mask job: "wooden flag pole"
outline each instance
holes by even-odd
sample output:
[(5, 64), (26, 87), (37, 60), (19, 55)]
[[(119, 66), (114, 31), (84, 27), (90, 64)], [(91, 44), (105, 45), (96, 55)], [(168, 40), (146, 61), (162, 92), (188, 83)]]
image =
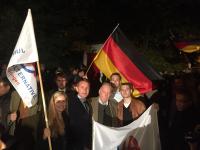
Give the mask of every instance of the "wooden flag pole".
[[(42, 96), (43, 107), (45, 119), (46, 127), (47, 128), (49, 129), (48, 119), (47, 114), (46, 107), (46, 103), (44, 93), (43, 85), (42, 78), (41, 74), (39, 61), (37, 61), (37, 66), (39, 78), (40, 87)], [(49, 135), (48, 138), (49, 150), (52, 150), (51, 139)]]
[(114, 28), (112, 32), (108, 37), (107, 39), (98, 51), (98, 52), (90, 64), (85, 74), (87, 75), (88, 72), (94, 62), (99, 55), (102, 49), (105, 45), (105, 44), (112, 35), (117, 28), (118, 28), (119, 24), (119, 22), (115, 28)]

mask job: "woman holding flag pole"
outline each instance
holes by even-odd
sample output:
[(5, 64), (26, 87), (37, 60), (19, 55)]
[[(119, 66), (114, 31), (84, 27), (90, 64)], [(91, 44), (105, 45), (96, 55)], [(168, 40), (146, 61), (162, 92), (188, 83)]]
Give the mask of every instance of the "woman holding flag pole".
[[(11, 83), (14, 87), (21, 98), (23, 102), (24, 106), (26, 106), (29, 110), (29, 108), (33, 108), (37, 103), (38, 99), (38, 94), (37, 81), (35, 72), (35, 67), (32, 67), (30, 72), (28, 67), (28, 70), (27, 68), (27, 64), (37, 63), (38, 74), (39, 76), (40, 87), (42, 98), (44, 113), (45, 118), (46, 128), (49, 128), (48, 118), (47, 117), (46, 104), (44, 94), (43, 84), (41, 74), (38, 55), (37, 48), (34, 31), (32, 18), (31, 11), (29, 8), (28, 13), (26, 19), (22, 28), (21, 32), (14, 50), (7, 68), (6, 72), (7, 76)], [(51, 150), (52, 150), (51, 141), (50, 135), (48, 138), (49, 148)], [(31, 145), (29, 145), (29, 148), (31, 148)]]
[[(43, 150), (47, 149), (45, 140), (49, 137), (51, 137), (52, 144), (52, 148), (55, 150), (66, 150), (68, 146), (68, 136), (69, 122), (67, 114), (67, 108), (68, 102), (67, 104), (68, 99), (66, 94), (64, 92), (56, 91), (51, 97), (48, 109), (49, 128), (44, 128), (44, 131), (41, 126), (41, 128), (43, 131), (43, 140), (39, 140), (39, 142), (38, 149), (42, 149)], [(41, 136), (41, 133), (40, 134)]]

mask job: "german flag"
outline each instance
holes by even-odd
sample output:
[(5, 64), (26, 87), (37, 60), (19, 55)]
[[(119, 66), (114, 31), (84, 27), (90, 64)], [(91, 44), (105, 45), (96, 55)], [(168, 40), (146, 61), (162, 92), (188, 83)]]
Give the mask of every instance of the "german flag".
[(192, 53), (200, 50), (200, 42), (198, 41), (189, 42), (187, 41), (183, 41), (181, 42), (176, 42), (175, 45), (177, 48), (186, 53)]
[(108, 38), (104, 44), (103, 45), (102, 49), (100, 49), (96, 56), (94, 60), (94, 63), (99, 70), (104, 73), (105, 76), (109, 78), (112, 73), (117, 72), (121, 75), (122, 79), (122, 82), (129, 82), (133, 84), (134, 88), (135, 89), (133, 94), (136, 95), (142, 94), (150, 91), (153, 89), (153, 85), (152, 81), (162, 79), (162, 78), (150, 65), (144, 58), (141, 54), (134, 50), (134, 49), (129, 41), (118, 27)]

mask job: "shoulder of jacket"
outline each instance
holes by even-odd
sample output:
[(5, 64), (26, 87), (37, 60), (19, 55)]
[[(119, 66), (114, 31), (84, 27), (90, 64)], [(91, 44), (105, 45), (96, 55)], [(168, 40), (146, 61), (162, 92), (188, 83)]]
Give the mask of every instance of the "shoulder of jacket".
[(11, 95), (12, 97), (16, 97), (16, 96), (20, 97), (17, 91), (12, 91)]
[(89, 102), (93, 104), (97, 102), (98, 101), (98, 97), (92, 97), (88, 99)]

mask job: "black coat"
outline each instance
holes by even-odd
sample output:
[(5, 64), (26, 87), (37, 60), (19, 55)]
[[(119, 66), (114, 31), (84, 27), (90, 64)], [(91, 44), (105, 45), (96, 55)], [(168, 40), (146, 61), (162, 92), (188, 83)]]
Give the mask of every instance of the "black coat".
[(90, 107), (88, 102), (87, 104), (89, 109), (89, 112), (87, 111), (81, 102), (78, 98), (77, 95), (74, 94), (69, 97), (68, 109), (69, 117), (69, 138), (69, 144), (73, 150), (82, 150), (85, 148), (90, 148), (91, 146), (92, 128), (91, 109), (91, 105)]
[(4, 127), (5, 132), (9, 127), (9, 125), (7, 123), (7, 119), (8, 115), (10, 112), (10, 105), (11, 91), (9, 91), (9, 92), (2, 96), (0, 96), (0, 125), (3, 129)]

